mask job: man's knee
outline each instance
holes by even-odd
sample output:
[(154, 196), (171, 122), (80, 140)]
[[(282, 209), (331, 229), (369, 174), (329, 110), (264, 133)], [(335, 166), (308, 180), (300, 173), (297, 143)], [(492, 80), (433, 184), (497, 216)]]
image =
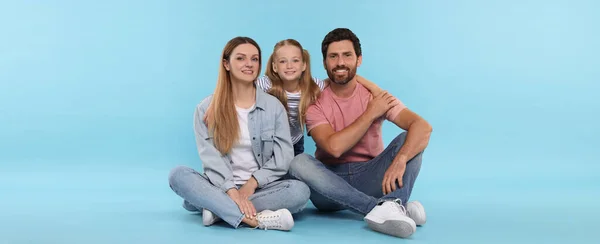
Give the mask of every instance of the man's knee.
[(314, 172), (317, 166), (318, 167), (316, 159), (313, 156), (303, 153), (294, 157), (290, 165), (289, 172), (293, 177), (298, 177), (302, 178), (307, 176), (310, 175), (310, 172)]
[[(405, 142), (407, 137), (407, 132), (403, 132), (397, 136), (391, 143), (395, 145), (396, 145), (396, 153), (398, 153)], [(409, 159), (409, 162), (413, 161), (417, 162), (417, 160), (419, 165), (420, 165), (422, 160), (422, 155), (424, 151), (420, 151), (422, 152), (418, 152), (413, 158)]]
[(419, 152), (418, 154), (407, 162), (407, 165), (409, 165), (415, 168), (421, 169), (420, 168), (422, 163), (423, 153), (424, 152)]
[(406, 131), (401, 133), (397, 136), (396, 137), (392, 142), (393, 143), (399, 145), (403, 145), (405, 143), (407, 135), (407, 133)]

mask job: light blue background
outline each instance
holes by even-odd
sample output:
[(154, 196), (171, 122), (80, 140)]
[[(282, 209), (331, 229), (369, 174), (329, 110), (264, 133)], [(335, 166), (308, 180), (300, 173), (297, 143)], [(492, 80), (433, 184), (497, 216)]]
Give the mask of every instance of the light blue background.
[[(215, 88), (220, 52), (227, 41), (238, 35), (253, 37), (261, 46), (265, 61), (277, 41), (293, 37), (311, 52), (313, 75), (325, 78), (320, 47), (323, 37), (335, 27), (348, 27), (359, 36), (363, 49), (363, 64), (357, 72), (386, 89), (432, 123), (434, 130), (414, 196), (427, 206), (430, 222), (413, 236), (415, 242), (517, 242), (588, 241), (597, 226), (600, 185), (599, 146), (600, 126), (600, 4), (596, 1), (478, 1), (474, 0), (440, 1), (110, 1), (0, 1), (0, 200), (0, 240), (8, 238), (6, 243), (35, 242), (137, 242), (202, 241), (202, 237), (232, 241), (274, 239), (318, 242), (324, 239), (344, 241), (369, 241), (396, 240), (370, 232), (361, 220), (323, 220), (310, 214), (292, 233), (237, 231), (225, 227), (205, 228), (180, 208), (181, 200), (167, 188), (167, 170), (180, 163), (200, 168), (191, 126), (194, 106)], [(401, 131), (388, 123), (384, 127), (386, 144)], [(307, 153), (315, 151), (311, 139), (306, 142)]]

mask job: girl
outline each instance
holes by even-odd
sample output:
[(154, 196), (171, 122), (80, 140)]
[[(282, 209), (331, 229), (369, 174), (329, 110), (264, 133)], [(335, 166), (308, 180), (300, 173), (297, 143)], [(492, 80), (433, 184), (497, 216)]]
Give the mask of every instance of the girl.
[[(266, 71), (266, 75), (257, 80), (257, 86), (264, 91), (268, 92), (279, 99), (281, 103), (285, 106), (289, 117), (289, 124), (291, 131), (292, 142), (294, 147), (294, 156), (304, 152), (304, 129), (305, 113), (311, 103), (315, 102), (321, 91), (327, 87), (329, 79), (321, 80), (312, 76), (310, 69), (310, 57), (308, 51), (304, 49), (299, 42), (293, 39), (287, 39), (277, 43), (268, 61)], [(357, 81), (363, 85), (375, 95), (382, 91), (380, 88), (373, 83), (357, 75)]]
[(203, 210), (203, 224), (208, 226), (221, 219), (237, 229), (241, 222), (255, 228), (289, 230), (295, 225), (291, 214), (301, 211), (309, 200), (310, 189), (303, 183), (297, 180), (281, 179), (287, 172), (294, 155), (286, 110), (278, 100), (255, 86), (255, 81), (261, 69), (261, 52), (257, 43), (249, 37), (236, 37), (228, 42), (222, 53), (218, 81), (214, 94), (204, 99), (196, 108), (194, 118), (194, 128), (198, 152), (203, 164), (204, 173), (200, 173), (189, 167), (179, 166), (172, 170), (169, 177), (170, 188), (184, 199), (184, 208), (191, 211)]

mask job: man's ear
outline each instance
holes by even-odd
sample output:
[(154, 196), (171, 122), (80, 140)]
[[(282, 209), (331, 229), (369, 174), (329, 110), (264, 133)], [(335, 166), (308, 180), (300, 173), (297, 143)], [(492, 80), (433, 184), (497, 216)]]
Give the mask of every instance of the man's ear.
[(360, 66), (362, 63), (362, 55), (358, 57), (357, 62), (357, 67), (361, 67)]

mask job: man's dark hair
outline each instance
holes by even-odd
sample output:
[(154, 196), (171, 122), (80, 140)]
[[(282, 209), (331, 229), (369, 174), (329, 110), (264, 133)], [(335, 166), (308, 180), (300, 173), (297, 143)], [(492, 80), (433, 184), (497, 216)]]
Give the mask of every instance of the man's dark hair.
[(323, 59), (325, 60), (327, 53), (328, 46), (333, 42), (336, 42), (345, 40), (349, 40), (353, 43), (355, 54), (356, 52), (357, 57), (362, 55), (361, 46), (359, 38), (350, 30), (346, 28), (336, 28), (327, 34), (324, 39), (322, 43), (322, 51)]

